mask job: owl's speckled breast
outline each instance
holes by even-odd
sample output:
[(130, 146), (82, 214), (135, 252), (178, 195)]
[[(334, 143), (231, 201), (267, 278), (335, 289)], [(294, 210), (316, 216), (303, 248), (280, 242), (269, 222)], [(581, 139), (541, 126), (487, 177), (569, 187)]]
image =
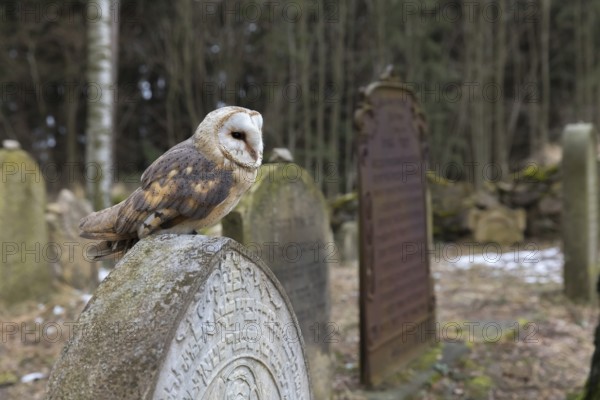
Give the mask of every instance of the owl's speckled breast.
[(236, 169), (233, 174), (235, 184), (232, 185), (230, 193), (225, 200), (216, 207), (215, 208), (214, 212), (205, 219), (211, 218), (213, 214), (218, 214), (213, 222), (207, 222), (209, 226), (221, 219), (231, 211), (239, 202), (245, 192), (253, 185), (256, 180), (258, 172), (258, 168), (252, 171), (241, 169)]
[(240, 169), (233, 170), (234, 183), (224, 201), (216, 206), (209, 215), (202, 219), (196, 220), (189, 220), (181, 223), (168, 229), (161, 230), (161, 233), (177, 233), (182, 234), (196, 232), (204, 228), (210, 227), (219, 221), (236, 207), (243, 195), (255, 182), (258, 174), (258, 169), (251, 171)]

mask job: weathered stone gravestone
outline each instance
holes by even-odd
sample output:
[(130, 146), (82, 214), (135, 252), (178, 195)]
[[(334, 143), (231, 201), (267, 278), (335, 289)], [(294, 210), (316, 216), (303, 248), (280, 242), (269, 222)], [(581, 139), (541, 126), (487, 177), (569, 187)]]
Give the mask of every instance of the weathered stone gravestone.
[(419, 353), (435, 336), (435, 302), (429, 263), (425, 167), (426, 154), (424, 121), (413, 93), (399, 82), (388, 80), (374, 83), (366, 88), (364, 102), (356, 114), (359, 136), (358, 156), (360, 205), (359, 209), (360, 245), (361, 378), (366, 385), (377, 384)]
[(262, 165), (256, 182), (240, 203), (222, 222), (223, 234), (238, 241), (264, 260), (282, 284), (292, 303), (305, 339), (315, 397), (319, 399), (330, 398), (332, 372), (329, 345), (336, 337), (335, 325), (329, 318), (330, 304), (329, 300), (328, 269), (329, 263), (337, 261), (337, 251), (332, 239), (326, 206), (322, 195), (307, 171), (292, 163)]
[(78, 197), (68, 189), (63, 189), (59, 194), (55, 203), (47, 205), (46, 219), (48, 223), (50, 233), (49, 260), (59, 281), (63, 282), (72, 287), (82, 290), (89, 290), (95, 288), (98, 283), (98, 276), (97, 265), (86, 256), (86, 250), (98, 242), (79, 237), (79, 220), (94, 211), (87, 200)]
[(158, 235), (143, 240), (130, 250), (98, 288), (73, 329), (73, 334), (52, 371), (48, 385), (48, 399), (311, 399), (310, 384), (301, 334), (290, 304), (279, 283), (262, 261), (253, 256), (241, 245), (228, 238), (213, 238), (197, 235)]
[(274, 148), (269, 158), (269, 163), (280, 163), (278, 162), (290, 163), (294, 161), (293, 156), (288, 148)]
[(563, 211), (562, 226), (565, 263), (564, 268), (564, 277), (565, 293), (570, 299), (582, 301), (593, 301), (596, 297), (595, 287), (598, 275), (598, 190), (596, 145), (596, 133), (593, 125), (580, 123), (567, 125), (563, 134)]
[(52, 289), (52, 275), (48, 263), (48, 232), (45, 219), (46, 196), (45, 181), (37, 164), (33, 158), (18, 147), (18, 143), (10, 141), (4, 149), (0, 149), (0, 242), (1, 249), (0, 272), (0, 302), (13, 303), (28, 299), (39, 300), (47, 296)]
[(497, 243), (503, 245), (512, 245), (523, 241), (527, 218), (526, 211), (522, 208), (514, 210), (504, 206), (497, 205), (491, 208), (483, 210), (475, 208), (469, 211), (468, 216), (468, 223), (469, 227), (473, 232), (473, 236), (476, 242), (481, 243)]
[(358, 259), (358, 223), (355, 221), (346, 221), (340, 226), (338, 234), (337, 245), (342, 261), (350, 263), (356, 262)]

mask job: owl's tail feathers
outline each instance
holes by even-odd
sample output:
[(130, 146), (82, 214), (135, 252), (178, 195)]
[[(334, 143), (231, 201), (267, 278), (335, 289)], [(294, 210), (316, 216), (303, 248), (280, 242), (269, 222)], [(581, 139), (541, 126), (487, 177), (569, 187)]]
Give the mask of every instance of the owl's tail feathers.
[(125, 235), (120, 234), (115, 231), (115, 226), (122, 203), (110, 207), (93, 213), (81, 219), (79, 224), (80, 236), (85, 238), (94, 239), (114, 240), (123, 239)]
[(103, 241), (88, 247), (86, 256), (93, 261), (109, 260), (116, 261), (123, 257), (123, 255), (139, 240), (136, 238), (112, 241)]
[(126, 251), (134, 245), (138, 240), (136, 232), (130, 233), (118, 233), (114, 230), (122, 203), (121, 203), (108, 208), (95, 212), (81, 219), (79, 226), (80, 230), (80, 236), (89, 239), (103, 240), (102, 242), (90, 246), (87, 251), (87, 257), (94, 261), (98, 260), (117, 259), (122, 257)]

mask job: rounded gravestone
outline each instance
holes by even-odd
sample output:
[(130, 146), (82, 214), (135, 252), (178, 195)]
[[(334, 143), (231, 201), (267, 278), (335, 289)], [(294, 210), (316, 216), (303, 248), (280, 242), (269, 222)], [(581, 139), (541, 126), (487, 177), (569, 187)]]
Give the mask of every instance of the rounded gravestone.
[(103, 281), (82, 313), (62, 354), (52, 370), (48, 386), (48, 399), (312, 399), (302, 338), (290, 304), (280, 285), (265, 265), (232, 239), (190, 235), (158, 235), (140, 241), (119, 263), (107, 278)]
[(250, 190), (246, 193), (236, 208), (222, 220), (223, 235), (237, 240), (265, 261), (280, 281), (290, 299), (304, 336), (315, 397), (319, 399), (326, 399), (330, 397), (333, 369), (328, 345), (336, 339), (337, 327), (330, 319), (328, 264), (338, 260), (337, 249), (332, 238), (327, 207), (323, 196), (309, 173), (294, 163), (265, 164), (260, 168), (257, 180)]
[(18, 148), (18, 143), (11, 143), (5, 148), (0, 150), (0, 243), (1, 247), (0, 274), (0, 301), (10, 304), (29, 299), (41, 301), (52, 289), (52, 276), (48, 261), (48, 232), (45, 219), (46, 197), (45, 180), (35, 160), (26, 152)]

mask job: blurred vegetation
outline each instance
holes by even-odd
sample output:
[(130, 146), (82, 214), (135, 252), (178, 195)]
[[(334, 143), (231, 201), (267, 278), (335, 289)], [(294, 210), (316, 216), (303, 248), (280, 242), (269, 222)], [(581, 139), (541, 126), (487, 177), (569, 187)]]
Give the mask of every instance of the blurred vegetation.
[[(124, 0), (113, 17), (119, 27), (118, 85), (110, 95), (116, 98), (115, 153), (115, 177), (142, 170), (167, 148), (190, 136), (205, 114), (222, 104), (235, 104), (259, 110), (264, 115), (266, 148), (285, 146), (291, 150), (299, 163), (314, 175), (330, 197), (355, 188), (353, 113), (359, 100), (359, 88), (376, 79), (389, 63), (394, 65), (401, 79), (411, 85), (422, 102), (429, 124), (430, 155), (433, 168), (443, 173), (451, 162), (460, 165), (496, 163), (505, 171), (521, 170), (523, 160), (537, 155), (547, 143), (556, 139), (565, 123), (580, 120), (599, 123), (600, 81), (598, 57), (600, 44), (599, 2), (534, 0), (488, 0), (484, 1), (412, 0), (238, 1), (234, 0), (157, 2), (148, 0)], [(54, 190), (73, 183), (72, 170), (85, 177), (84, 163), (86, 99), (95, 94), (86, 83), (86, 1), (4, 0), (0, 6), (0, 138), (18, 139), (53, 177), (49, 186)]]

